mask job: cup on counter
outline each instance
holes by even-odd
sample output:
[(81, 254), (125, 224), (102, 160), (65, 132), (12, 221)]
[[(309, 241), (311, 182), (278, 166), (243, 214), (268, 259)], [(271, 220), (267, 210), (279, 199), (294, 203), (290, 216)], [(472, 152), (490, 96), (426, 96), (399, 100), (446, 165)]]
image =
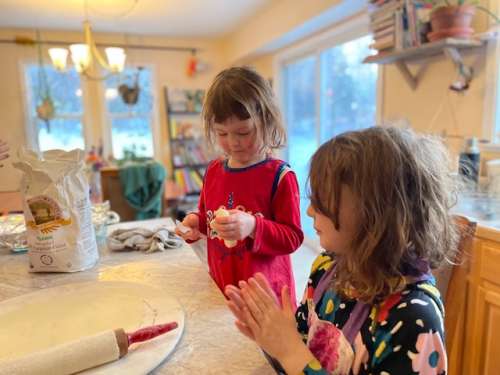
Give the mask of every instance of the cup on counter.
[(120, 222), (120, 216), (115, 212), (110, 210), (110, 205), (109, 201), (105, 201), (105, 202), (92, 205), (92, 220), (94, 227), (97, 242), (99, 247), (100, 246), (106, 243), (107, 233), (107, 226), (113, 224)]

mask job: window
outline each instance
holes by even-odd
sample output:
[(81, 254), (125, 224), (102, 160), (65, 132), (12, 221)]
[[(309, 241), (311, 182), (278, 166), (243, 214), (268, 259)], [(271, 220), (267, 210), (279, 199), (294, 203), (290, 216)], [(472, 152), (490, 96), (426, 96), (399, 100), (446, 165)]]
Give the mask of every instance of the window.
[[(484, 75), (485, 77), (484, 109), (483, 122), (483, 138), (490, 140), (492, 144), (481, 146), (489, 151), (496, 152), (500, 151), (500, 41), (498, 37), (498, 29), (496, 30), (497, 37), (489, 39), (487, 46), (485, 69)], [(493, 13), (498, 15), (500, 12), (500, 4), (498, 1), (488, 0), (485, 6)], [(488, 19), (491, 30), (495, 32), (495, 22), (490, 16)]]
[(342, 44), (326, 50), (321, 53), (321, 69), (320, 73), (321, 81), (321, 102), (320, 113), (321, 119), (320, 132), (320, 144), (343, 132), (365, 128), (375, 124), (376, 106), (376, 96), (377, 66), (373, 64), (362, 64), (363, 59), (370, 54), (369, 45), (372, 41), (372, 36), (367, 36)]
[[(82, 120), (83, 114), (82, 93), (79, 74), (73, 69), (63, 73), (56, 71), (51, 65), (45, 65), (43, 70), (36, 64), (27, 64), (25, 68), (28, 95), (29, 127), (29, 133), (33, 135), (34, 142), (31, 146), (41, 151), (56, 149), (70, 150), (76, 148), (85, 149)], [(55, 113), (52, 119), (46, 122), (38, 118), (36, 109), (41, 103), (47, 93), (50, 94), (55, 108)]]
[(307, 217), (306, 212), (309, 201), (304, 191), (307, 179), (309, 167), (309, 160), (319, 145), (318, 139), (316, 135), (316, 107), (317, 95), (315, 94), (316, 86), (316, 66), (317, 60), (316, 56), (312, 55), (286, 65), (284, 69), (285, 101), (286, 120), (288, 127), (288, 161), (295, 172), (297, 176), (301, 195), (300, 206), (301, 210), (302, 226), (305, 233), (312, 236), (314, 232), (311, 219)]
[(283, 93), (284, 111), (289, 134), (288, 149), (288, 160), (297, 175), (301, 192), (301, 208), (302, 224), (305, 234), (311, 238), (315, 237), (312, 220), (305, 214), (309, 203), (306, 188), (309, 166), (309, 160), (320, 144), (345, 131), (360, 129), (375, 125), (376, 117), (376, 106), (377, 66), (361, 63), (369, 53), (370, 36), (363, 36), (311, 52), (296, 59), (287, 60), (282, 66)]
[[(112, 76), (105, 81), (105, 93), (107, 113), (111, 127), (111, 139), (113, 156), (117, 159), (122, 159), (131, 155), (141, 158), (154, 157), (153, 136), (153, 103), (152, 74), (151, 69), (147, 68), (138, 69), (134, 68), (126, 68), (121, 76)], [(119, 88), (123, 84), (130, 88), (134, 87), (138, 81), (139, 92), (137, 103), (132, 105), (126, 104), (122, 98)]]

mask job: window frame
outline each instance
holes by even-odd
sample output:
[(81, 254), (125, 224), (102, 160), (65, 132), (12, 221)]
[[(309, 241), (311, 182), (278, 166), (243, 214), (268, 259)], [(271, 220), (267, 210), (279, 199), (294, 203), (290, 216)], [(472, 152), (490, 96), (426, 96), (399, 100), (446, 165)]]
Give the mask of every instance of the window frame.
[[(22, 89), (24, 117), (25, 118), (24, 125), (26, 136), (26, 146), (36, 152), (41, 152), (39, 141), (39, 132), (37, 131), (36, 118), (32, 115), (31, 108), (35, 103), (35, 99), (32, 91), (29, 85), (30, 83), (28, 69), (29, 65), (39, 65), (38, 61), (33, 59), (21, 59), (18, 64), (19, 68), (20, 80), (22, 83)], [(85, 149), (88, 146), (90, 138), (87, 130), (85, 118), (86, 108), (88, 108), (85, 96), (85, 80), (80, 77), (80, 88), (82, 91), (82, 111), (81, 115), (71, 114), (58, 115), (54, 118), (80, 119), (82, 126), (82, 133)], [(51, 64), (44, 62), (46, 66)]]
[[(487, 41), (486, 54), (485, 81), (485, 94), (483, 120), (483, 137), (492, 141), (487, 145), (482, 145), (482, 148), (488, 151), (500, 152), (500, 62), (500, 37)], [(487, 5), (490, 11), (498, 15), (500, 11), (500, 6), (499, 2), (490, 0)], [(493, 21), (489, 16), (489, 27), (495, 26)], [(500, 25), (497, 30), (500, 34)]]
[[(276, 55), (273, 61), (273, 71), (276, 83), (275, 87), (277, 98), (281, 108), (284, 108), (286, 99), (286, 91), (284, 76), (284, 69), (286, 65), (305, 57), (315, 55), (317, 74), (321, 69), (321, 53), (336, 46), (367, 35), (371, 34), (369, 16), (367, 12), (363, 11), (337, 24), (333, 27), (324, 32), (286, 49)], [(384, 69), (379, 65), (377, 69), (376, 100), (376, 123), (380, 125), (382, 117), (383, 99), (383, 75)], [(320, 108), (321, 82), (317, 79), (316, 86), (316, 99), (317, 113), (320, 114)], [(316, 135), (318, 144), (321, 144), (320, 116), (316, 117)], [(281, 151), (280, 156), (288, 159), (288, 147)], [(285, 111), (283, 111), (284, 122), (288, 132), (288, 124)]]
[[(152, 107), (149, 115), (139, 114), (133, 117), (149, 117), (151, 122), (151, 128), (153, 151), (152, 159), (161, 160), (161, 131), (159, 122), (158, 97), (159, 88), (157, 78), (156, 65), (149, 63), (142, 63), (134, 61), (134, 63), (125, 66), (129, 68), (132, 67), (136, 68), (140, 66), (150, 71), (151, 83)], [(107, 155), (113, 155), (112, 134), (112, 118), (120, 118), (124, 116), (123, 114), (111, 114), (108, 110), (105, 94), (106, 86), (105, 81), (101, 81), (104, 83), (99, 86), (99, 94), (103, 108), (102, 114), (102, 118), (103, 127), (101, 137), (102, 137), (104, 149)]]
[[(273, 71), (275, 79), (275, 91), (281, 108), (285, 108), (286, 102), (286, 83), (284, 78), (285, 66), (291, 63), (312, 55), (316, 56), (316, 74), (320, 77), (321, 65), (321, 53), (336, 46), (367, 35), (371, 34), (369, 17), (368, 12), (364, 11), (346, 19), (324, 32), (286, 49), (276, 55), (273, 61)], [(376, 98), (376, 110), (375, 119), (376, 124), (381, 124), (383, 105), (383, 93), (384, 69), (379, 65), (377, 69)], [(321, 84), (320, 80), (316, 80), (316, 114), (315, 134), (318, 145), (321, 145), (321, 121), (320, 110), (321, 102), (320, 98), (321, 92)], [(304, 240), (305, 244), (319, 252), (322, 251), (319, 243), (319, 239), (313, 239), (306, 236)], [(280, 156), (288, 161), (289, 148), (287, 147), (280, 152)], [(283, 110), (283, 115), (285, 126), (288, 132), (288, 123), (285, 110)]]

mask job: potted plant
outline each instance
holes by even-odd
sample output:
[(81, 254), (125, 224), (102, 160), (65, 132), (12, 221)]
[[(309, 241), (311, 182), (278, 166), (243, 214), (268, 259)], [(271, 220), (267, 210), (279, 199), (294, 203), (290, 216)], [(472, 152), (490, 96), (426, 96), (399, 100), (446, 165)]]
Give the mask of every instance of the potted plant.
[(475, 32), (471, 26), (472, 20), (476, 10), (483, 11), (493, 18), (500, 24), (500, 19), (487, 8), (479, 4), (478, 0), (424, 0), (424, 3), (432, 5), (433, 7), (430, 17), (432, 31), (427, 35), (430, 42), (449, 37), (460, 38), (468, 38)]

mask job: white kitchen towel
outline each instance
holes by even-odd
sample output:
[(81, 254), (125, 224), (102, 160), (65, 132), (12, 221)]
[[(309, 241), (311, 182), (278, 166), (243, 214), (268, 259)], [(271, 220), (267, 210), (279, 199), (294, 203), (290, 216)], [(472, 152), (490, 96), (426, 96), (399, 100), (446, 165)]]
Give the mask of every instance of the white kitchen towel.
[(153, 230), (137, 227), (139, 228), (119, 229), (115, 230), (108, 236), (107, 243), (110, 250), (116, 251), (137, 250), (149, 253), (157, 251), (163, 251), (172, 248), (178, 248), (182, 246), (183, 240), (172, 231), (164, 227), (159, 227)]

